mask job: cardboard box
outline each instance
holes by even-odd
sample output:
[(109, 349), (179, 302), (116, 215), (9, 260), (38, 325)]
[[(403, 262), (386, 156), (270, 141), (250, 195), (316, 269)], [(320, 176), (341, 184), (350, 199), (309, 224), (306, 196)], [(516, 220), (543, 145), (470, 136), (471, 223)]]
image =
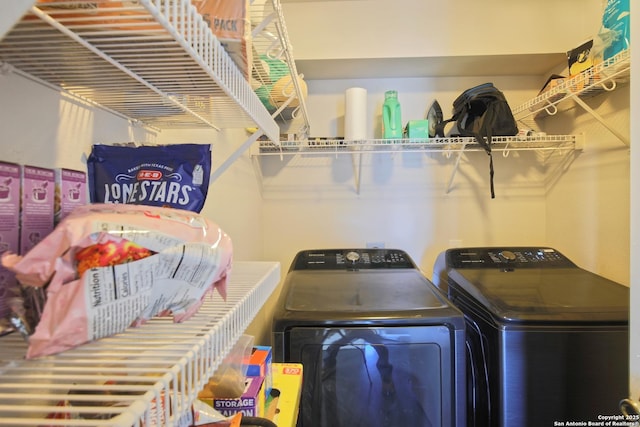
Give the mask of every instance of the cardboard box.
[(237, 398), (216, 398), (198, 397), (199, 400), (211, 406), (223, 415), (227, 417), (231, 416), (239, 412), (245, 416), (258, 417), (263, 417), (265, 413), (264, 382), (264, 377), (247, 377), (245, 381), (245, 389), (241, 397)]
[[(0, 255), (7, 251), (14, 253), (19, 253), (20, 184), (21, 176), (21, 166), (17, 164), (4, 162), (0, 162)], [(5, 318), (9, 313), (8, 300), (11, 295), (13, 289), (17, 288), (17, 282), (15, 278), (15, 274), (0, 265), (0, 318)]]
[(62, 168), (56, 169), (55, 173), (56, 183), (55, 190), (54, 223), (57, 224), (65, 217), (77, 207), (87, 204), (87, 174), (83, 171)]
[(303, 374), (303, 365), (296, 363), (273, 363), (273, 387), (280, 391), (280, 396), (271, 403), (276, 405), (278, 410), (273, 417), (272, 421), (279, 427), (295, 427), (297, 423), (302, 388)]
[(52, 231), (54, 227), (55, 170), (27, 165), (22, 166), (22, 178), (21, 182), (22, 190), (22, 201), (20, 217), (20, 254), (24, 255)]
[(265, 397), (269, 396), (269, 394), (273, 386), (272, 363), (272, 348), (269, 346), (254, 346), (248, 363), (246, 376), (257, 376), (265, 378), (265, 385), (264, 387)]

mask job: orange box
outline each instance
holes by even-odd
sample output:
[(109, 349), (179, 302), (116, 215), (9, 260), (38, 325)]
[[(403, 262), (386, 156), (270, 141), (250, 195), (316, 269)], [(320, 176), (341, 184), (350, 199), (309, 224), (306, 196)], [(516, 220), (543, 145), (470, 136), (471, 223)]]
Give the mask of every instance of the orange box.
[(265, 378), (265, 385), (264, 387), (265, 395), (268, 396), (273, 386), (272, 363), (272, 350), (270, 346), (254, 346), (248, 363), (246, 376), (259, 376)]

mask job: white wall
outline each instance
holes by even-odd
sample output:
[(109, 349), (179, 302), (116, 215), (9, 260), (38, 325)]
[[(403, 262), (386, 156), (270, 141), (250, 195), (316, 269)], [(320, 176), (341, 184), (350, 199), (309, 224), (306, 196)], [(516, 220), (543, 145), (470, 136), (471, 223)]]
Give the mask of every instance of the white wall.
[[(234, 247), (234, 260), (244, 261), (251, 260), (263, 260), (263, 240), (262, 203), (259, 191), (259, 181), (256, 176), (247, 151), (230, 168), (226, 170), (214, 181), (210, 183), (206, 203), (201, 213), (214, 221), (231, 236)], [(234, 129), (218, 131), (205, 129), (191, 130), (172, 130), (168, 129), (162, 131), (158, 137), (158, 143), (162, 144), (185, 143), (204, 143), (212, 144), (212, 170), (216, 171), (235, 151), (249, 136), (244, 129)]]
[[(168, 130), (158, 132), (130, 126), (127, 121), (108, 112), (98, 109), (27, 79), (15, 73), (0, 74), (0, 127), (2, 134), (0, 141), (0, 160), (45, 167), (61, 167), (86, 170), (86, 159), (90, 152), (92, 144), (106, 144), (133, 141), (140, 143), (212, 143), (212, 161), (214, 170), (224, 162), (234, 149), (248, 137), (244, 130), (227, 130), (223, 131), (205, 130), (180, 131)], [(232, 238), (234, 243), (234, 255), (236, 260), (260, 260), (263, 252), (262, 241), (261, 203), (258, 184), (249, 158), (247, 154), (210, 186), (207, 201), (202, 213), (218, 223)]]
[(396, 0), (392, 2), (385, 0), (306, 1), (284, 0), (283, 8), (296, 59), (374, 58), (429, 57), (467, 55), (541, 53), (563, 51), (566, 42), (570, 47), (588, 37), (597, 26), (602, 0), (547, 0), (525, 1), (497, 0)]
[(2, 160), (45, 167), (63, 167), (81, 169), (86, 169), (86, 157), (90, 152), (91, 144), (133, 141), (142, 141), (154, 142), (155, 132), (148, 132), (141, 128), (130, 128), (127, 121), (108, 112), (98, 109), (27, 79), (16, 73), (10, 72), (0, 75), (0, 128), (2, 132), (0, 143)]
[(2, 14), (0, 14), (0, 38), (2, 38), (7, 31), (11, 28), (28, 9), (33, 4), (35, 0), (13, 0), (10, 2), (6, 2), (2, 6)]
[[(545, 120), (546, 130), (552, 133), (585, 133), (585, 148), (565, 165), (562, 174), (549, 177), (548, 190), (546, 199), (547, 237), (549, 244), (564, 249), (580, 266), (626, 285), (630, 284), (630, 260), (629, 249), (630, 215), (629, 193), (630, 189), (630, 150), (628, 145), (620, 140), (582, 108), (576, 107)], [(630, 136), (629, 88), (628, 83), (609, 93), (585, 101), (628, 141)]]

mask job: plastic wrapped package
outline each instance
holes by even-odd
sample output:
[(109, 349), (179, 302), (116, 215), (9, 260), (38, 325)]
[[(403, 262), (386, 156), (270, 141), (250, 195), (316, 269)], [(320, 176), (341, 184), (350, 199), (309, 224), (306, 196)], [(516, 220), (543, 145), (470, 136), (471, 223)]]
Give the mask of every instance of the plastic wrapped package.
[(202, 399), (225, 398), (240, 398), (245, 390), (245, 380), (248, 368), (248, 363), (254, 343), (254, 337), (246, 334), (241, 336), (217, 369), (215, 373), (199, 393), (198, 397)]
[(23, 286), (46, 287), (47, 299), (35, 331), (29, 338), (28, 358), (57, 353), (75, 346), (123, 331), (130, 326), (136, 326), (157, 315), (172, 315), (175, 322), (184, 321), (196, 312), (205, 296), (214, 289), (226, 300), (227, 277), (230, 273), (233, 252), (231, 239), (219, 226), (198, 214), (184, 210), (136, 205), (110, 204), (96, 204), (77, 208), (58, 225), (55, 230), (24, 256), (7, 253), (2, 256), (2, 264), (14, 272)]
[(212, 32), (221, 43), (244, 77), (249, 81), (253, 59), (253, 54), (251, 30), (251, 22), (249, 14), (250, 1), (246, 0), (192, 0), (192, 3), (210, 26)]
[(207, 144), (182, 144), (139, 146), (94, 144), (87, 160), (89, 197), (92, 203), (121, 203), (182, 209), (199, 213), (203, 208), (208, 191), (211, 168), (211, 146)]
[[(278, 109), (282, 109), (279, 114), (284, 118), (288, 120), (293, 118), (297, 109), (300, 104), (300, 99), (292, 96), (296, 94), (296, 89), (292, 79), (291, 71), (288, 64), (283, 60), (276, 58), (272, 58), (266, 55), (260, 55), (260, 61), (256, 63), (256, 78), (251, 80), (252, 87), (262, 103), (271, 114), (275, 113)], [(308, 93), (307, 85), (302, 76), (298, 75), (296, 79), (300, 89), (302, 98), (306, 98)]]
[(603, 13), (602, 24), (596, 39), (600, 41), (600, 46), (598, 46), (596, 53), (601, 50), (602, 60), (608, 60), (624, 50), (629, 48), (630, 44), (630, 0), (607, 0)]

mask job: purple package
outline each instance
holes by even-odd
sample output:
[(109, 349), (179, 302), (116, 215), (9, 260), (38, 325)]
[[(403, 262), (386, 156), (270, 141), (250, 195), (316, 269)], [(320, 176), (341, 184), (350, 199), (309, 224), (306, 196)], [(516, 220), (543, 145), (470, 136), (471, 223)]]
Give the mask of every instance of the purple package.
[(22, 201), (20, 219), (20, 247), (19, 254), (24, 255), (50, 233), (53, 231), (54, 225), (55, 181), (55, 171), (51, 169), (25, 165), (22, 168)]
[(55, 207), (55, 216), (53, 217), (56, 225), (77, 207), (87, 204), (87, 179), (86, 172), (77, 170), (61, 168), (56, 170)]
[(119, 203), (178, 208), (198, 213), (202, 210), (207, 194), (211, 169), (211, 146), (207, 144), (184, 144), (149, 146), (115, 146), (95, 144), (87, 160), (90, 203)]
[[(19, 246), (19, 223), (20, 201), (20, 182), (21, 166), (13, 163), (0, 162), (0, 255), (7, 251), (17, 253)], [(17, 287), (17, 283), (14, 273), (0, 265), (0, 318), (6, 318), (9, 314), (8, 300), (12, 295), (12, 291)]]

